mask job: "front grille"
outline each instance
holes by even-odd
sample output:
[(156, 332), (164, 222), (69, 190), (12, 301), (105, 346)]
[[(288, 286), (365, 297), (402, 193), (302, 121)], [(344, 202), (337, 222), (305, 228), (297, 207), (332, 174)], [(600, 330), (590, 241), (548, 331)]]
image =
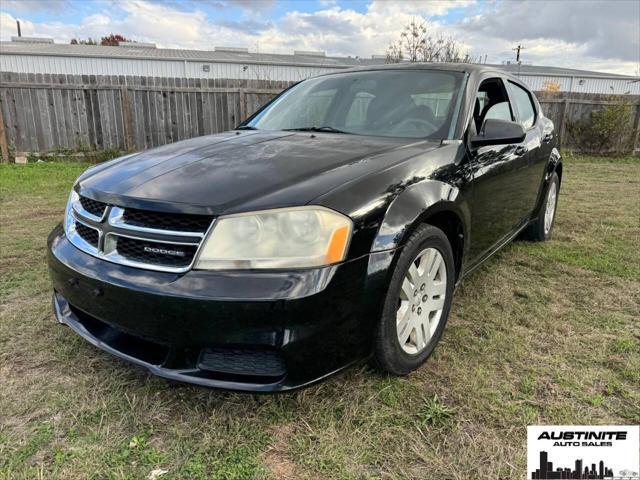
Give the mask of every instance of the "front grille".
[(185, 267), (190, 265), (198, 248), (197, 245), (187, 245), (171, 244), (148, 241), (119, 236), (117, 238), (116, 249), (117, 253), (127, 259), (132, 261), (154, 265), (173, 267)]
[(91, 199), (87, 197), (80, 196), (79, 200), (84, 210), (97, 217), (102, 218), (103, 215), (107, 206), (107, 205), (101, 202)]
[(128, 225), (163, 230), (167, 230), (185, 232), (192, 232), (205, 233), (211, 222), (212, 218), (210, 216), (168, 213), (126, 208), (123, 217), (123, 221)]
[(81, 238), (94, 247), (97, 248), (99, 243), (99, 233), (96, 229), (88, 227), (81, 223), (76, 221), (75, 227), (78, 234)]
[(191, 268), (198, 250), (213, 219), (212, 216), (157, 212), (104, 204), (72, 192), (72, 207), (68, 211), (69, 216), (66, 220), (67, 230), (68, 237), (72, 244), (89, 254), (111, 262), (139, 268), (178, 273), (184, 272)]

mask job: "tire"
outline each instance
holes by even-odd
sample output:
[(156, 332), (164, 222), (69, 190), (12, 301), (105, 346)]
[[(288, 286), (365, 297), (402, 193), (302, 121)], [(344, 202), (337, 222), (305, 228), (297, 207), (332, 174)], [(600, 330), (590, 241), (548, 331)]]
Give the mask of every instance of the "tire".
[[(537, 214), (537, 219), (525, 231), (524, 236), (527, 240), (536, 241), (545, 241), (550, 239), (552, 234), (556, 214), (560, 183), (558, 175), (554, 172), (551, 177), (547, 187), (543, 201)], [(549, 209), (547, 207), (552, 200), (554, 206)], [(550, 220), (546, 217), (550, 214), (551, 216)]]
[[(399, 256), (394, 269), (384, 303), (382, 315), (377, 326), (375, 334), (373, 362), (378, 369), (397, 375), (405, 375), (421, 366), (432, 353), (441, 337), (447, 321), (451, 305), (455, 280), (454, 258), (452, 248), (445, 234), (438, 228), (426, 224), (418, 227), (408, 240)], [(419, 281), (411, 282), (412, 277)], [(431, 276), (429, 270), (434, 271)]]

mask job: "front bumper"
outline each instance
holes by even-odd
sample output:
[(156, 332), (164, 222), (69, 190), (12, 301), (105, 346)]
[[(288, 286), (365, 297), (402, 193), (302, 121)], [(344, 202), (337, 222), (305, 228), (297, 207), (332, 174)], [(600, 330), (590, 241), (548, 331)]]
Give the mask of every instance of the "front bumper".
[(49, 236), (48, 262), (54, 290), (53, 301), (56, 317), (94, 345), (121, 358), (143, 366), (161, 377), (212, 387), (251, 391), (280, 391), (305, 386), (338, 371), (369, 354), (374, 326), (379, 314), (393, 252), (380, 252), (335, 266), (287, 272), (218, 272), (190, 271), (183, 274), (156, 272), (109, 263), (82, 252), (70, 243), (59, 225)]

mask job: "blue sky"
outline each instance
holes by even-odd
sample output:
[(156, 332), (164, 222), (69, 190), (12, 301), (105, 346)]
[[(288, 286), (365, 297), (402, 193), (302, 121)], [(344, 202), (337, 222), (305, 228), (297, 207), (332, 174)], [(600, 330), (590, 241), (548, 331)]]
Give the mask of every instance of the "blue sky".
[(527, 63), (597, 70), (636, 75), (640, 74), (640, 2), (633, 0), (596, 1), (592, 0), (450, 0), (444, 1), (422, 0), (305, 0), (301, 1), (253, 0), (1, 0), (0, 5), (0, 38), (7, 41), (15, 32), (15, 19), (21, 19), (24, 35), (53, 37), (56, 42), (68, 42), (72, 37), (97, 38), (110, 33), (119, 33), (135, 40), (153, 42), (160, 47), (175, 48), (208, 49), (221, 45), (247, 47), (252, 51), (287, 53), (293, 50), (324, 50), (330, 55), (367, 56), (384, 53), (390, 43), (396, 40), (403, 26), (414, 18), (428, 21), (430, 32), (454, 37), (467, 52), (475, 56), (486, 56), (489, 63), (498, 63), (514, 59), (513, 47), (519, 43), (527, 46), (522, 58)]

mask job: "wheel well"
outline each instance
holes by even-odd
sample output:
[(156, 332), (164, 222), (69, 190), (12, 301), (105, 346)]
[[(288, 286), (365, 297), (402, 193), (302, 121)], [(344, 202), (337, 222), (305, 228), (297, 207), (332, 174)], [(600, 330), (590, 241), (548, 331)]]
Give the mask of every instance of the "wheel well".
[(464, 248), (464, 231), (462, 222), (458, 216), (453, 211), (441, 211), (422, 219), (422, 222), (438, 228), (444, 232), (448, 239), (452, 247), (454, 258), (456, 274), (456, 282), (461, 271)]

